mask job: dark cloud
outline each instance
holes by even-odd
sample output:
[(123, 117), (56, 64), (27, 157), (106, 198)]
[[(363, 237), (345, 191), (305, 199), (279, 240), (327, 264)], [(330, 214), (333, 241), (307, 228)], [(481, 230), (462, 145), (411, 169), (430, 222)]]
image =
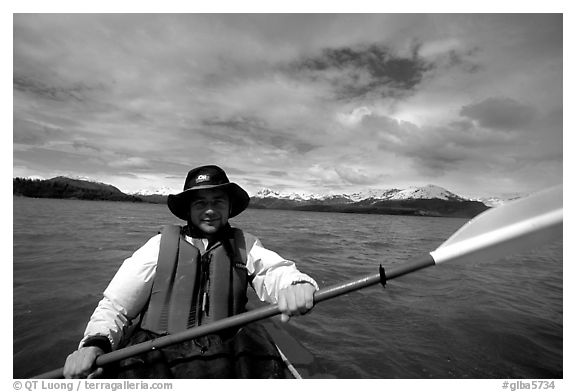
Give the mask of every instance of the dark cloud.
[(413, 161), (415, 168), (422, 174), (433, 177), (437, 177), (441, 176), (447, 172), (453, 170), (458, 170), (460, 164), (469, 160), (472, 158), (469, 150), (460, 146), (453, 144), (446, 144), (444, 145), (438, 145), (433, 147), (425, 148), (421, 145), (416, 147), (411, 151), (407, 151), (406, 156), (410, 157)]
[(86, 92), (92, 90), (93, 88), (79, 82), (66, 86), (51, 85), (34, 79), (29, 77), (15, 75), (13, 78), (13, 84), (14, 90), (20, 91), (24, 93), (34, 95), (43, 98), (58, 101), (71, 101), (69, 100), (80, 102), (84, 101), (84, 96)]
[(382, 45), (368, 45), (353, 47), (327, 48), (317, 55), (296, 62), (293, 67), (299, 74), (314, 80), (326, 81), (332, 85), (338, 98), (348, 99), (363, 97), (371, 95), (384, 96), (393, 96), (404, 93), (413, 89), (420, 83), (426, 71), (433, 66), (418, 56), (417, 46), (410, 57), (403, 57), (395, 55), (390, 49)]
[(365, 133), (381, 151), (409, 158), (416, 170), (426, 176), (437, 177), (451, 171), (458, 171), (462, 164), (473, 162), (481, 162), (486, 159), (486, 154), (492, 151), (504, 151), (517, 143), (519, 135), (506, 133), (480, 128), (469, 120), (457, 120), (443, 126), (418, 126), (409, 122), (396, 120), (392, 118), (375, 114), (363, 117), (362, 126)]
[(288, 175), (288, 173), (284, 171), (269, 171), (265, 174), (277, 177), (284, 177)]
[(102, 149), (90, 143), (85, 142), (81, 141), (73, 141), (72, 144), (73, 147), (78, 150), (91, 150), (95, 152), (100, 152), (101, 150)]
[(233, 118), (219, 119), (207, 119), (202, 122), (202, 125), (208, 128), (215, 128), (232, 130), (242, 135), (247, 136), (258, 134), (265, 134), (270, 132), (264, 121), (259, 118), (250, 116), (238, 116)]
[(263, 141), (259, 135), (267, 135), (263, 122), (255, 118), (238, 117), (226, 119), (206, 119), (201, 122), (201, 128), (197, 130), (198, 133), (214, 141), (218, 141), (239, 146), (248, 146), (253, 139)]
[[(430, 68), (436, 74), (446, 73), (453, 74), (456, 72), (463, 72), (467, 74), (474, 74), (483, 71), (485, 68), (480, 60), (482, 52), (481, 48), (477, 46), (462, 47), (449, 49), (435, 48), (433, 43), (427, 47), (423, 44), (418, 43), (414, 45), (419, 48), (423, 46), (422, 55), (431, 64)], [(453, 42), (448, 42), (444, 45), (457, 45)]]
[(469, 73), (476, 73), (482, 70), (482, 66), (479, 64), (471, 60), (472, 56), (479, 50), (476, 48), (465, 51), (451, 50), (447, 53), (445, 61), (447, 68), (457, 68)]
[(259, 118), (250, 116), (246, 117), (240, 116), (227, 119), (209, 119), (202, 122), (203, 127), (201, 133), (211, 138), (242, 146), (252, 144), (257, 144), (297, 153), (302, 154), (306, 153), (318, 147), (303, 140), (299, 140), (296, 135), (286, 134), (269, 126), (266, 122)]
[(470, 119), (477, 121), (479, 126), (499, 130), (511, 130), (520, 129), (530, 124), (535, 118), (535, 109), (529, 106), (520, 103), (510, 98), (495, 98), (493, 97), (472, 105), (463, 106), (459, 114)]
[(336, 167), (335, 170), (339, 177), (347, 183), (358, 185), (366, 185), (373, 184), (376, 178), (374, 176), (367, 174), (360, 170), (352, 168), (346, 167)]

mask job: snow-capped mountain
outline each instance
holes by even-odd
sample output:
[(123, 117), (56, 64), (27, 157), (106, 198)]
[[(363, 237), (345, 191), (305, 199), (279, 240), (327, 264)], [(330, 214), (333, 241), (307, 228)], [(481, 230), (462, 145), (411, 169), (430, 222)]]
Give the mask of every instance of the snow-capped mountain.
[(21, 178), (29, 180), (43, 180), (47, 179), (41, 176), (35, 175), (28, 175), (30, 176), (20, 177)]
[(459, 196), (449, 191), (444, 188), (434, 185), (427, 185), (422, 187), (411, 187), (397, 192), (392, 195), (387, 199), (392, 200), (417, 199), (437, 199), (444, 200), (463, 201), (468, 199)]
[(260, 198), (271, 198), (293, 200), (299, 201), (315, 200), (323, 198), (321, 196), (309, 193), (283, 193), (272, 190), (268, 188), (264, 188), (259, 190), (255, 196), (255, 197)]
[(170, 194), (176, 194), (180, 192), (182, 190), (176, 190), (171, 188), (165, 187), (162, 187), (158, 188), (147, 188), (141, 189), (134, 193), (133, 194), (137, 196), (141, 196), (160, 195), (166, 196)]
[(361, 192), (357, 192), (349, 195), (345, 194), (342, 196), (349, 198), (351, 201), (356, 202), (370, 199), (379, 200), (385, 200), (400, 191), (400, 189), (394, 189), (380, 190), (370, 190)]
[(94, 178), (88, 176), (72, 175), (63, 175), (65, 176), (60, 176), (57, 178), (66, 178), (74, 180), (83, 181), (96, 184), (106, 185), (110, 185)]
[(318, 195), (314, 194), (284, 193), (279, 192), (266, 188), (261, 190), (253, 197), (258, 198), (269, 198), (300, 201), (323, 201), (332, 199), (347, 200), (352, 203), (369, 200), (377, 201), (380, 200), (404, 200), (427, 199), (434, 199), (456, 201), (466, 201), (467, 199), (457, 195), (439, 186), (433, 185), (427, 185), (420, 187), (411, 187), (404, 189), (371, 190), (349, 194)]
[(496, 207), (528, 195), (524, 194), (508, 194), (510, 195), (483, 197), (473, 198), (470, 200), (481, 202), (486, 205), (490, 207)]
[(418, 187), (411, 187), (404, 189), (371, 190), (349, 194), (337, 194), (321, 195), (278, 192), (267, 188), (261, 190), (255, 195), (251, 197), (250, 207), (258, 209), (277, 209), (328, 212), (340, 212), (374, 214), (409, 215), (422, 216), (446, 216), (471, 218), (489, 207), (478, 201), (473, 201), (457, 195), (441, 187), (432, 185)]

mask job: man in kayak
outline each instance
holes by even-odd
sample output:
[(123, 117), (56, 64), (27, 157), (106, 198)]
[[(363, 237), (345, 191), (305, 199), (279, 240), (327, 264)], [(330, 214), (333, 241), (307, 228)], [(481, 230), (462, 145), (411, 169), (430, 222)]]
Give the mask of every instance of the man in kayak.
[[(263, 247), (259, 240), (250, 234), (230, 226), (227, 220), (243, 212), (249, 204), (249, 195), (239, 186), (229, 181), (224, 171), (216, 166), (203, 166), (191, 170), (186, 177), (183, 193), (168, 196), (168, 207), (175, 216), (187, 222), (187, 226), (169, 226), (152, 238), (124, 262), (104, 292), (104, 296), (91, 317), (77, 351), (68, 356), (63, 373), (66, 378), (102, 377), (103, 369), (94, 369), (94, 361), (99, 355), (130, 345), (241, 313), (245, 310), (248, 282), (261, 300), (278, 304), (284, 322), (292, 316), (307, 313), (313, 306), (313, 294), (319, 288), (312, 278), (298, 271), (294, 263)], [(146, 377), (167, 378), (173, 377), (194, 378), (251, 376), (255, 374), (239, 369), (251, 365), (239, 364), (242, 353), (266, 351), (269, 344), (259, 337), (247, 336), (244, 330), (233, 329), (148, 353), (122, 362), (116, 372), (117, 377), (142, 378)], [(273, 365), (265, 377), (274, 377), (276, 370)], [(260, 369), (267, 370), (260, 362)]]

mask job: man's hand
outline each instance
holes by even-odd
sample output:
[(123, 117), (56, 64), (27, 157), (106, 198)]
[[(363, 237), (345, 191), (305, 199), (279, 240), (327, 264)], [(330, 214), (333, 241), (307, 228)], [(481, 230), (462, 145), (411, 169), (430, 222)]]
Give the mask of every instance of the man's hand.
[(278, 300), (278, 305), (279, 309), (282, 313), (281, 318), (281, 322), (287, 322), (291, 316), (300, 315), (307, 313), (313, 308), (314, 304), (313, 296), (316, 289), (312, 284), (305, 282), (289, 286), (279, 291)]
[(103, 349), (93, 346), (88, 347), (83, 347), (68, 356), (63, 371), (64, 378), (97, 378), (101, 376), (103, 372), (102, 368), (94, 369), (94, 362), (98, 356), (104, 353)]

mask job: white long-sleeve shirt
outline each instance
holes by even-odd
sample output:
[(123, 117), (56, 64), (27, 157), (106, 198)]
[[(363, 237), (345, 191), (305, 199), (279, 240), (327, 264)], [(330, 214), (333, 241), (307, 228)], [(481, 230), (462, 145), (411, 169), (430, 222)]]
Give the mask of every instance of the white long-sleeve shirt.
[[(133, 322), (140, 314), (149, 299), (156, 271), (159, 252), (161, 235), (159, 234), (152, 238), (123, 263), (105, 290), (104, 295), (91, 317), (80, 344), (80, 348), (89, 336), (102, 335), (108, 337), (113, 350), (117, 348), (127, 328), (131, 327)], [(247, 253), (246, 267), (253, 287), (258, 297), (263, 301), (276, 304), (278, 292), (297, 281), (305, 281), (311, 283), (318, 289), (317, 283), (310, 277), (297, 269), (294, 262), (285, 259), (276, 253), (263, 247), (257, 238), (252, 247)], [(204, 249), (199, 249), (203, 254), (209, 242), (205, 239), (201, 239)], [(186, 235), (186, 240), (192, 244), (192, 238)], [(198, 246), (201, 242), (195, 239), (194, 244)]]

